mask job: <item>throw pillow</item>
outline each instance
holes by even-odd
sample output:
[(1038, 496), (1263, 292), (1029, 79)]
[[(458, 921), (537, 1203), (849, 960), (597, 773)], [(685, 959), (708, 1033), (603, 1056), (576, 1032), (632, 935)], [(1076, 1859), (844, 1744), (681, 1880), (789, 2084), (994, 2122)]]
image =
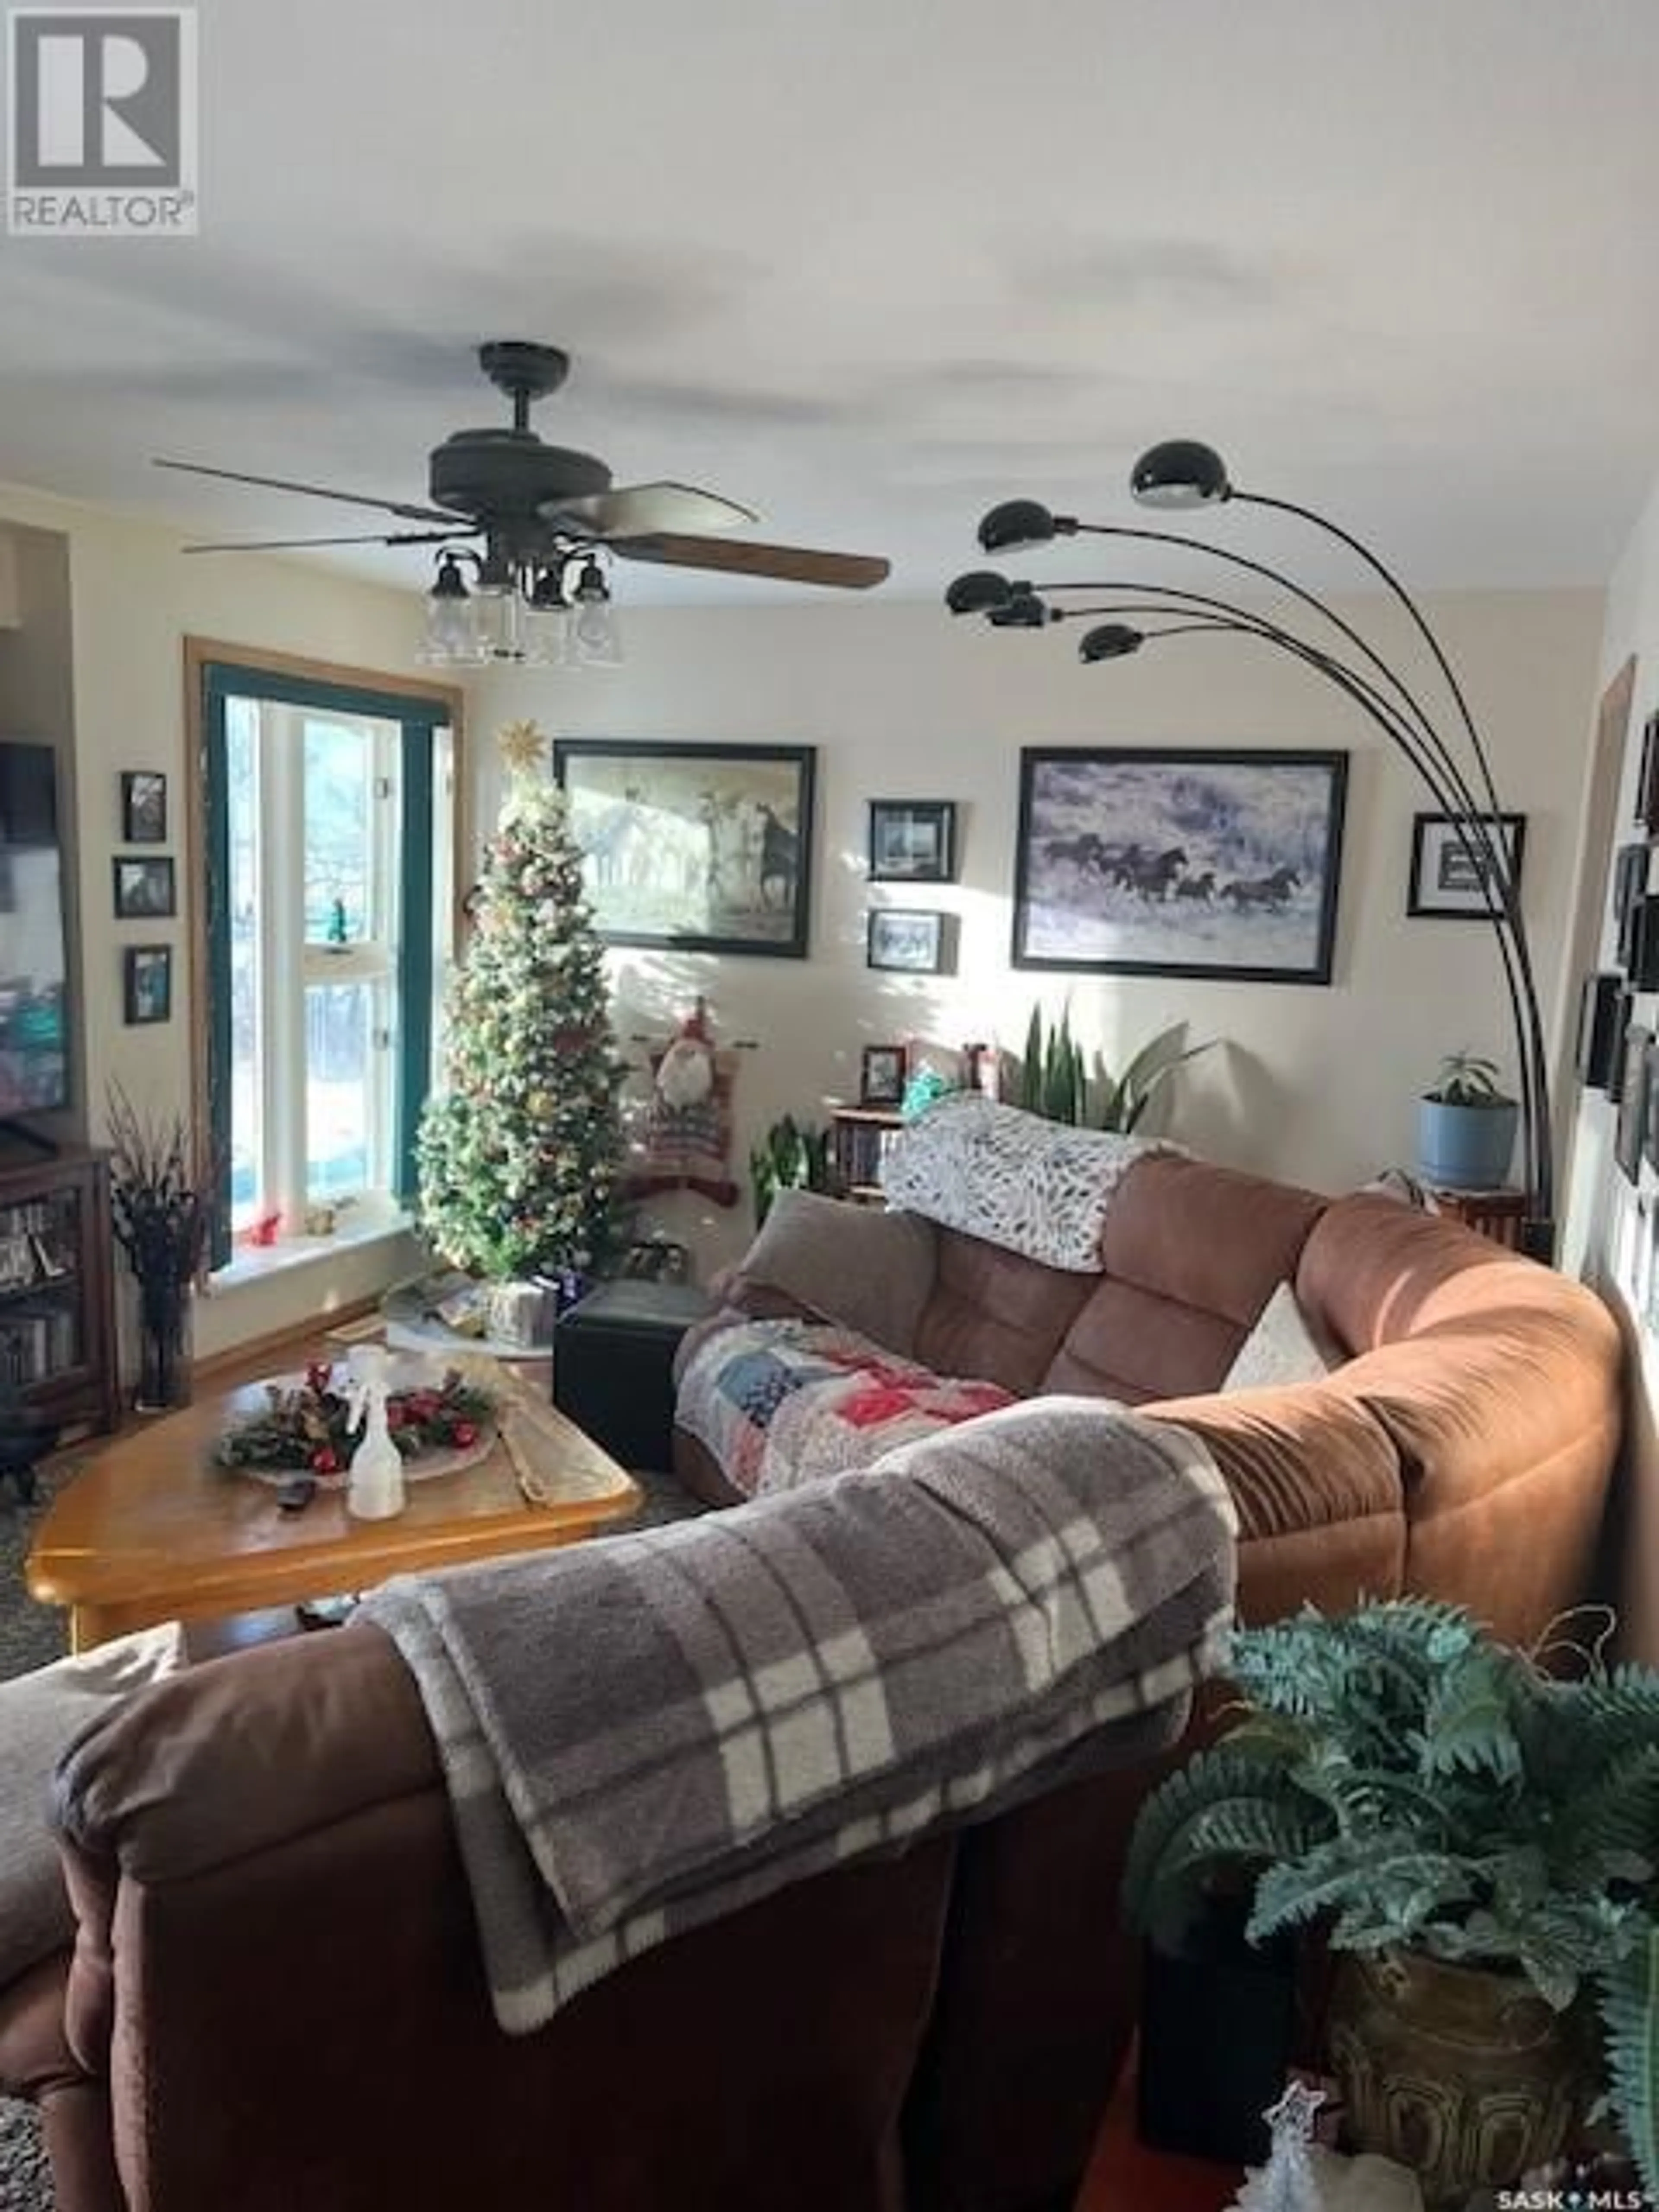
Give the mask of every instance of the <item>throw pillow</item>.
[(1233, 1361), (1220, 1387), (1223, 1394), (1253, 1388), (1293, 1384), (1322, 1379), (1343, 1360), (1340, 1350), (1328, 1340), (1322, 1342), (1297, 1301), (1291, 1285), (1286, 1280), (1277, 1285)]
[(0, 1987), (72, 1940), (75, 1926), (49, 1818), (52, 1777), (61, 1755), (87, 1725), (119, 1701), (185, 1663), (180, 1625), (170, 1623), (107, 1643), (87, 1653), (0, 1683), (0, 1769), (6, 1779), (0, 1798)]
[(818, 1316), (837, 1322), (890, 1351), (909, 1356), (937, 1267), (936, 1237), (931, 1224), (912, 1215), (849, 1204), (804, 1191), (784, 1191), (775, 1199), (764, 1226), (723, 1290), (728, 1301), (751, 1313), (778, 1312), (777, 1295)]

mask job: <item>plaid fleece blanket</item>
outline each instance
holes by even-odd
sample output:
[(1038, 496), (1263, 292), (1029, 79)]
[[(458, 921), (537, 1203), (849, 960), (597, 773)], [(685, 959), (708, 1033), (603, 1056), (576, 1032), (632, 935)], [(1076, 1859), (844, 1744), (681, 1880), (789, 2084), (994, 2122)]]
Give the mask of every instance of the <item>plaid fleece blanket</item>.
[(670, 1937), (850, 1859), (900, 1850), (939, 1824), (991, 1816), (1044, 1788), (1163, 1745), (1183, 1726), (1190, 1686), (1215, 1664), (1233, 1598), (1235, 1517), (1220, 1475), (1195, 1438), (1089, 1399), (1042, 1398), (897, 1450), (870, 1472), (654, 1531), (386, 1584), (359, 1609), (392, 1638), (415, 1675), (440, 1747), (498, 2021), (508, 2033), (531, 2032), (602, 1975)]
[(809, 1322), (793, 1318), (743, 1322), (712, 1332), (692, 1355), (679, 1380), (675, 1422), (704, 1444), (729, 1482), (751, 1498), (867, 1468), (891, 1449), (1011, 1404), (1013, 1394), (993, 1382), (940, 1376), (835, 1322)]

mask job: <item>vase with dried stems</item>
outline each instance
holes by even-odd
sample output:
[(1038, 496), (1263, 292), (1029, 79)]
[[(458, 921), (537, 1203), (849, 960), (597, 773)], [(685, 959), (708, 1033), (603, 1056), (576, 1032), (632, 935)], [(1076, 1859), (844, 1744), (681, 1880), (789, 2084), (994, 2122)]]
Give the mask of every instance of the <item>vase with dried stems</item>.
[(186, 1401), (190, 1395), (184, 1341), (192, 1288), (206, 1253), (212, 1182), (197, 1172), (191, 1134), (182, 1115), (140, 1113), (120, 1085), (112, 1083), (106, 1095), (106, 1121), (111, 1158), (111, 1197), (113, 1233), (127, 1257), (138, 1291), (140, 1370), (134, 1403), (137, 1412), (161, 1412)]

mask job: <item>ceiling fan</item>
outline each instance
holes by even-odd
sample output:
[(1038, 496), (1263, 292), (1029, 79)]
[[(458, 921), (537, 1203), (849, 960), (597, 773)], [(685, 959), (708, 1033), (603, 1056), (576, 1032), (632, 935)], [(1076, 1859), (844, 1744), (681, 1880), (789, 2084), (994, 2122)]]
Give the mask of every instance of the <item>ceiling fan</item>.
[(494, 340), (479, 347), (482, 371), (513, 404), (512, 426), (456, 431), (429, 454), (429, 505), (414, 504), (181, 460), (157, 459), (161, 468), (369, 507), (412, 527), (376, 532), (190, 545), (186, 552), (260, 551), (361, 544), (440, 547), (422, 659), (442, 664), (617, 659), (607, 583), (597, 555), (842, 588), (870, 589), (890, 573), (886, 559), (710, 536), (757, 521), (752, 511), (712, 493), (669, 481), (614, 487), (609, 466), (593, 455), (547, 443), (529, 426), (532, 405), (564, 384), (570, 360), (560, 349), (528, 341)]

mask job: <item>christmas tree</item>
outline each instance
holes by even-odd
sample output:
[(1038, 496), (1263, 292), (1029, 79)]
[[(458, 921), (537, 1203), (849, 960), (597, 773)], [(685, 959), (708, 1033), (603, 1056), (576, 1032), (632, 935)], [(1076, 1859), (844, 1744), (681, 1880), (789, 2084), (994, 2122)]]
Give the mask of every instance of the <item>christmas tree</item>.
[(473, 930), (465, 966), (453, 982), (447, 1006), (446, 1088), (427, 1103), (417, 1141), (421, 1224), (441, 1255), (454, 1265), (494, 1280), (590, 1269), (611, 1241), (622, 1142), (616, 1091), (623, 1075), (610, 1022), (601, 946), (583, 895), (580, 852), (569, 830), (563, 794), (544, 779), (543, 739), (532, 723), (513, 724), (501, 734), (509, 789), (472, 903)]

